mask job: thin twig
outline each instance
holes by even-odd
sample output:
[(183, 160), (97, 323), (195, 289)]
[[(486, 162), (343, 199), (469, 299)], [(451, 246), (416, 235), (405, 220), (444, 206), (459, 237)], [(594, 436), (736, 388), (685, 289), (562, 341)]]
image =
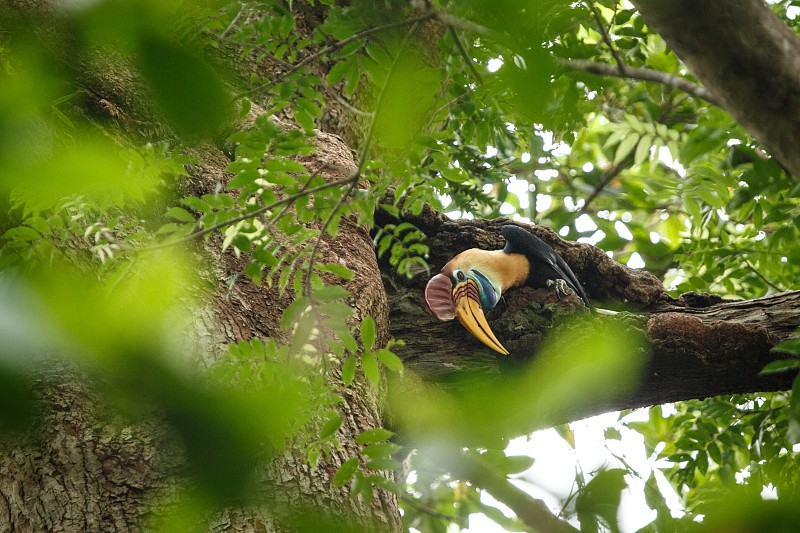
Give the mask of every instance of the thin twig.
[(613, 65), (583, 60), (561, 60), (560, 65), (571, 70), (583, 71), (595, 74), (656, 82), (663, 85), (676, 88), (716, 106), (721, 107), (720, 101), (705, 88), (681, 77), (655, 70), (649, 69), (625, 66), (621, 75), (618, 67)]
[[(288, 202), (283, 205), (280, 211), (265, 224), (261, 231), (265, 232), (277, 223), (285, 214), (293, 202)], [(325, 170), (329, 168), (328, 164), (323, 164), (310, 175), (309, 176), (299, 192), (305, 191), (313, 179)]]
[(611, 181), (619, 175), (619, 173), (630, 165), (633, 159), (633, 155), (629, 153), (623, 160), (609, 168), (604, 172), (591, 194), (587, 198), (581, 208), (576, 214), (573, 221), (584, 214), (588, 212), (589, 205), (594, 201)]
[(369, 111), (365, 111), (354, 106), (344, 98), (335, 92), (332, 96), (338, 103), (351, 112), (357, 115), (371, 117), (374, 113)]
[(389, 23), (365, 29), (356, 33), (351, 36), (336, 42), (308, 56), (296, 64), (287, 71), (276, 76), (264, 85), (257, 86), (245, 92), (238, 94), (236, 98), (247, 96), (260, 89), (268, 90), (273, 87), (279, 82), (301, 69), (308, 64), (330, 53), (340, 49), (350, 43), (363, 38), (369, 35), (397, 27), (405, 26), (411, 24), (416, 24), (436, 17), (436, 12), (429, 12), (424, 14), (397, 22)]
[(624, 76), (626, 67), (621, 57), (616, 49), (613, 45), (612, 41), (605, 27), (593, 0), (589, 0), (588, 5), (597, 24), (602, 37), (603, 42), (607, 45), (614, 59), (617, 64), (617, 68), (620, 76)]
[(317, 252), (326, 231), (340, 207), (355, 189), (362, 172), (369, 153), (374, 135), (375, 126), (383, 104), (388, 83), (395, 70), (400, 54), (406, 47), (410, 38), (416, 31), (421, 21), (417, 21), (409, 30), (400, 46), (399, 50), (390, 67), (386, 82), (381, 89), (376, 104), (374, 113), (370, 122), (362, 148), (359, 155), (358, 165), (349, 188), (331, 212), (322, 226), (308, 260), (307, 275), (304, 284), (304, 291), (307, 298), (311, 301), (311, 277)]
[(567, 522), (556, 517), (542, 501), (533, 497), (513, 484), (503, 475), (499, 475), (475, 459), (463, 454), (460, 463), (455, 466), (454, 473), (460, 477), (467, 479), (476, 486), (488, 492), (495, 498), (510, 508), (524, 524), (533, 530), (543, 533), (578, 533), (577, 529)]
[(460, 39), (453, 26), (448, 26), (448, 31), (455, 43), (460, 54), (479, 83), (483, 84), (483, 79), (481, 75), (478, 71), (472, 59)]
[(227, 35), (234, 27), (241, 17), (245, 9), (246, 5), (243, 1), (240, 5), (240, 9), (239, 11), (231, 22), (221, 35), (219, 36), (219, 40), (224, 39)]
[[(244, 220), (252, 219), (268, 211), (286, 204), (289, 204), (302, 197), (324, 190), (335, 187), (349, 184), (357, 180), (358, 176), (351, 175), (346, 178), (331, 182), (326, 183), (310, 189), (301, 190), (295, 193), (249, 213), (243, 214), (223, 222), (208, 227), (190, 234), (178, 240), (164, 242), (142, 248), (132, 247), (125, 248), (136, 251), (150, 251), (173, 246), (191, 241), (219, 229), (226, 227)], [(320, 172), (324, 167), (324, 165), (311, 176), (313, 177)]]
[(750, 270), (755, 274), (770, 287), (779, 292), (783, 292), (784, 290), (772, 282), (768, 279), (762, 274), (749, 262), (747, 258), (743, 256), (742, 258), (745, 264), (748, 268)]
[(481, 35), (486, 35), (492, 32), (489, 29), (481, 25), (460, 17), (441, 11), (432, 11), (433, 16), (440, 22), (447, 26), (461, 29)]
[(304, 281), (304, 289), (305, 295), (310, 301), (312, 300), (311, 291), (311, 274), (319, 247), (326, 232), (340, 208), (353, 192), (357, 185), (357, 180), (350, 184), (348, 189), (337, 202), (331, 211), (323, 224), (315, 241), (308, 261), (307, 274)]
[(603, 63), (598, 63), (581, 60), (562, 61), (561, 64), (574, 70), (582, 70), (598, 74), (657, 82), (667, 86), (676, 88), (719, 107), (720, 103), (708, 90), (680, 77), (654, 70), (632, 67), (625, 64), (617, 49), (613, 46), (613, 42), (601, 18), (593, 0), (588, 0), (587, 4), (596, 22), (603, 41), (609, 49), (617, 66), (610, 65)]
[(468, 526), (468, 522), (466, 518), (442, 512), (425, 505), (411, 495), (404, 493), (399, 495), (399, 499), (408, 504), (416, 510), (435, 518), (440, 519), (449, 523), (451, 522), (456, 524), (461, 528), (466, 529)]

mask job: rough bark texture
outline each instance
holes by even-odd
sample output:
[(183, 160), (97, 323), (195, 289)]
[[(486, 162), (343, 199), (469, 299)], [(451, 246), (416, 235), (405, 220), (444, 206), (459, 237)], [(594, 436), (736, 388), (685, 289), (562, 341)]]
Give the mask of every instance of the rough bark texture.
[(166, 496), (177, 480), (168, 476), (178, 474), (179, 454), (164, 427), (154, 418), (135, 425), (121, 425), (97, 404), (97, 399), (85, 384), (87, 377), (63, 364), (59, 364), (42, 373), (34, 386), (46, 409), (43, 415), (31, 432), (35, 436), (14, 445), (6, 441), (0, 442), (0, 532), (137, 531), (145, 500), (153, 496), (155, 490), (164, 490)]
[[(407, 366), (431, 381), (445, 383), (468, 374), (490, 379), (498, 377), (505, 369), (509, 360), (519, 362), (527, 360), (546, 336), (562, 328), (576, 327), (566, 317), (582, 314), (586, 320), (611, 320), (647, 337), (651, 351), (639, 384), (632, 393), (568, 414), (572, 420), (608, 411), (725, 394), (788, 389), (791, 385), (792, 373), (758, 376), (760, 370), (769, 362), (786, 356), (769, 350), (791, 336), (800, 324), (800, 291), (789, 292), (748, 301), (723, 301), (719, 298), (690, 294), (676, 300), (666, 294), (660, 281), (649, 273), (630, 269), (606, 256), (601, 250), (586, 244), (564, 242), (548, 227), (521, 225), (549, 243), (567, 261), (597, 305), (624, 310), (613, 317), (590, 314), (574, 295), (559, 300), (553, 291), (523, 287), (504, 294), (505, 302), (487, 315), (492, 329), (511, 352), (510, 358), (498, 355), (473, 338), (457, 321), (440, 323), (427, 311), (423, 295), (424, 286), (430, 276), (423, 272), (409, 280), (385, 274), (384, 281), (389, 297), (392, 334), (407, 341), (403, 354)], [(431, 273), (435, 273), (453, 256), (468, 248), (500, 249), (505, 244), (499, 230), (508, 220), (451, 221), (429, 210), (418, 217), (408, 217), (429, 236)]]
[[(134, 426), (117, 425), (77, 370), (52, 368), (35, 385), (48, 409), (28, 439), (0, 446), (0, 531), (139, 531), (161, 504), (155, 498), (166, 495), (166, 505), (183, 481), (181, 452), (156, 415)], [(612, 301), (635, 312), (627, 316), (632, 328), (646, 332), (654, 347), (650, 366), (638, 391), (614, 404), (595, 406), (595, 412), (719, 393), (786, 388), (791, 377), (757, 378), (756, 373), (770, 358), (769, 348), (789, 335), (800, 320), (798, 293), (788, 293), (750, 302), (705, 304), (702, 299), (671, 301), (653, 277), (618, 264), (593, 247), (563, 242), (547, 228), (532, 229), (566, 258), (594, 299)], [(346, 263), (357, 275), (348, 287), (357, 320), (368, 314), (377, 317), (379, 344), (391, 334), (408, 342), (405, 354), (408, 366), (433, 380), (445, 381), (450, 374), (472, 370), (490, 377), (500, 372), (497, 358), (469, 336), (457, 323), (437, 324), (425, 310), (421, 292), (428, 277), (421, 274), (409, 282), (384, 273), (384, 291), (366, 228), (343, 222), (338, 239), (320, 248), (320, 261)], [(340, 463), (354, 453), (356, 433), (381, 424), (379, 397), (362, 387), (344, 391), (342, 446), (331, 462), (312, 472), (301, 455), (290, 452), (265, 467), (265, 498), (276, 507), (327, 508), (358, 523), (378, 522), (374, 529), (393, 531), (400, 529), (396, 498), (380, 491), (370, 505), (332, 486), (331, 477)], [(280, 336), (276, 321), (289, 301), (267, 288), (236, 282), (228, 295), (225, 283), (242, 265), (234, 256), (216, 254), (213, 246), (197, 252), (210, 266), (207, 278), (216, 284), (213, 302), (197, 316), (199, 357), (212, 361), (225, 343), (248, 338)], [(516, 355), (530, 353), (561, 318), (583, 311), (577, 299), (558, 300), (548, 291), (522, 289), (508, 293), (504, 307), (488, 316), (496, 333)], [(85, 85), (86, 112), (107, 119), (127, 131), (150, 136), (162, 135), (160, 125), (150, 122), (134, 77), (127, 69), (113, 70), (114, 57), (103, 60), (104, 68), (82, 65), (92, 71)], [(450, 222), (429, 211), (414, 220), (429, 236), (434, 270), (460, 251), (469, 247), (500, 248), (500, 221)], [(783, 125), (798, 118), (796, 86), (786, 81), (778, 89), (771, 85), (758, 105), (770, 103), (766, 124), (780, 124), (774, 133), (763, 131), (754, 115), (739, 117), (784, 163), (798, 173), (797, 151), (780, 151), (790, 133)], [(226, 154), (214, 147), (203, 147), (184, 189), (201, 195), (226, 180)], [(754, 72), (755, 58), (745, 58), (711, 71), (711, 77), (733, 72), (745, 80), (731, 84), (732, 95), (704, 80), (731, 108), (740, 104), (735, 95), (756, 93), (753, 78), (778, 79), (770, 72)], [(211, 520), (214, 531), (281, 531), (285, 516), (237, 510)], [(756, 52), (766, 41), (792, 44), (791, 39), (760, 18), (736, 22), (735, 13), (715, 5), (708, 16), (727, 16), (720, 23), (735, 32), (771, 30), (767, 36), (755, 32)], [(336, 169), (354, 169), (350, 149), (333, 135), (320, 135), (318, 152), (303, 161), (312, 171), (326, 162)], [(696, 14), (679, 26), (705, 52), (717, 49), (701, 40), (709, 25), (695, 32), (690, 23), (705, 21)], [(783, 50), (768, 48), (766, 65), (792, 63)], [(639, 2), (657, 30), (656, 13), (671, 7)], [(689, 57), (696, 49), (675, 47), (702, 80), (701, 69)], [(686, 12), (706, 8), (685, 2), (675, 2)], [(26, 1), (17, 4), (41, 7), (41, 1)], [(331, 382), (341, 382), (336, 372), (331, 373)], [(387, 317), (387, 292), (392, 312)]]
[[(38, 426), (16, 442), (0, 444), (0, 531), (146, 531), (149, 521), (162, 508), (174, 504), (174, 495), (185, 483), (181, 452), (157, 413), (135, 426), (120, 426), (77, 369), (45, 371), (37, 385), (46, 414)], [(357, 454), (356, 435), (367, 429), (382, 426), (380, 396), (362, 382), (342, 391), (340, 373), (335, 367), (328, 377), (346, 401), (339, 406), (344, 422), (337, 435), (343, 446), (312, 472), (303, 455), (290, 450), (263, 468), (263, 500), (267, 505), (260, 509), (233, 509), (208, 520), (211, 531), (293, 531), (305, 509), (330, 516), (327, 527), (338, 525), (346, 530), (399, 531), (400, 519), (396, 496), (378, 489), (372, 502), (351, 498), (346, 487), (335, 488), (331, 478), (343, 461)], [(219, 254), (220, 242), (212, 241), (196, 250), (198, 269), (205, 272), (204, 279), (216, 287), (207, 305), (196, 316), (195, 357), (199, 364), (209, 363), (223, 353), (225, 344), (254, 337), (281, 337), (278, 320), (291, 298), (265, 286), (257, 287), (241, 279), (229, 288), (227, 282), (242, 270), (243, 261), (230, 254)], [(100, 53), (84, 60), (77, 70), (83, 71), (81, 109), (75, 109), (104, 123), (114, 135), (158, 139), (171, 135), (152, 115), (136, 75), (125, 59)], [(345, 264), (357, 274), (347, 285), (356, 323), (369, 314), (377, 319), (376, 345), (383, 345), (389, 338), (386, 298), (368, 229), (343, 219), (337, 239), (323, 241), (317, 257), (320, 262)], [(221, 148), (209, 145), (195, 148), (196, 164), (191, 165), (180, 193), (200, 195), (212, 192), (231, 177), (225, 172), (230, 159)], [(317, 139), (318, 151), (300, 161), (312, 172), (326, 165), (321, 177), (338, 180), (356, 169), (351, 149), (336, 136), (321, 133)], [(48, 8), (39, 1), (19, 6), (41, 12)]]
[[(43, 376), (39, 386), (48, 414), (20, 446), (4, 448), (0, 454), (0, 531), (136, 531), (146, 528), (146, 520), (160, 505), (170, 505), (170, 493), (180, 487), (182, 464), (179, 451), (156, 415), (134, 427), (114, 425), (79, 373), (57, 371)], [(346, 488), (334, 488), (331, 477), (342, 462), (358, 453), (355, 436), (366, 429), (382, 426), (379, 397), (367, 385), (341, 391), (341, 375), (335, 370), (329, 378), (346, 398), (340, 408), (344, 423), (338, 435), (342, 443), (332, 460), (311, 471), (302, 455), (289, 452), (266, 466), (264, 500), (273, 513), (236, 510), (210, 520), (214, 531), (290, 531), (293, 516), (304, 508), (328, 512), (349, 523), (389, 531), (399, 530), (399, 515), (395, 496), (378, 490), (372, 503), (350, 497)], [(279, 297), (276, 290), (237, 281), (229, 292), (225, 281), (241, 271), (242, 263), (231, 254), (216, 254), (219, 243), (213, 243), (204, 251), (197, 252), (212, 265), (207, 275), (217, 286), (212, 305), (197, 322), (202, 352), (197, 358), (213, 362), (226, 343), (254, 337), (281, 337), (278, 321), (290, 297)], [(323, 243), (319, 252), (320, 262), (347, 264), (357, 274), (347, 287), (353, 296), (350, 302), (358, 320), (369, 314), (378, 319), (377, 343), (388, 341), (387, 305), (368, 229), (343, 220), (337, 240)], [(188, 186), (199, 195), (210, 191), (226, 178), (224, 171), (227, 161), (221, 151), (206, 147), (201, 165), (193, 166)], [(317, 152), (303, 161), (312, 172), (325, 162), (337, 169), (355, 169), (350, 149), (333, 135), (319, 135)], [(329, 170), (320, 174), (332, 180), (344, 177)], [(166, 496), (164, 504), (155, 503), (158, 495)]]
[[(399, 517), (396, 496), (379, 490), (371, 503), (350, 498), (347, 488), (333, 488), (332, 477), (341, 463), (357, 454), (358, 448), (354, 438), (364, 430), (382, 426), (380, 398), (368, 385), (362, 383), (351, 389), (342, 388), (340, 369), (335, 367), (328, 378), (346, 400), (340, 407), (344, 422), (337, 436), (342, 444), (331, 461), (312, 471), (303, 455), (290, 451), (267, 466), (264, 477), (267, 487), (263, 498), (267, 508), (283, 511), (283, 516), (258, 516), (238, 511), (217, 520), (225, 531), (251, 530), (262, 528), (267, 531), (291, 531), (298, 512), (308, 508), (318, 512), (326, 511), (339, 518), (348, 517), (350, 527), (370, 525), (388, 531), (399, 530)], [(228, 254), (218, 259), (215, 300), (217, 309), (217, 323), (224, 333), (225, 343), (255, 337), (279, 339), (286, 334), (277, 327), (283, 311), (291, 301), (291, 294), (279, 295), (277, 289), (264, 286), (258, 287), (243, 279), (228, 290), (225, 281), (242, 272), (243, 262)], [(319, 261), (346, 265), (354, 271), (354, 279), (346, 284), (357, 321), (368, 315), (375, 317), (378, 325), (377, 343), (385, 343), (389, 338), (386, 297), (383, 291), (368, 229), (343, 219), (337, 239), (326, 239), (319, 248)], [(319, 133), (316, 153), (301, 160), (312, 173), (325, 164), (337, 170), (323, 170), (319, 174), (329, 180), (344, 179), (343, 172), (356, 170), (350, 149), (336, 136)], [(200, 194), (213, 190), (217, 179), (206, 167), (196, 178), (202, 182)]]
[(729, 0), (722, 2), (698, 2), (690, 0), (634, 0), (647, 23), (656, 32), (660, 34), (691, 71), (720, 102), (722, 106), (795, 176), (800, 176), (800, 95), (800, 39), (772, 11), (762, 0)]

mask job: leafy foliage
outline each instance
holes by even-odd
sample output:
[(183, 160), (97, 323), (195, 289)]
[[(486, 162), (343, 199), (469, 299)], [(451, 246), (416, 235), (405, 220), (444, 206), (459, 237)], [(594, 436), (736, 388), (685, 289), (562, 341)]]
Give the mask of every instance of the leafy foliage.
[[(424, 205), (486, 218), (515, 214), (555, 228), (566, 238), (590, 241), (620, 260), (654, 271), (675, 293), (693, 289), (748, 298), (792, 287), (799, 275), (800, 185), (723, 111), (672, 86), (590, 74), (577, 61), (648, 69), (694, 81), (675, 55), (626, 2), (434, 1), (421, 13), (402, 1), (349, 3), (221, 2), (201, 5), (101, 2), (56, 12), (61, 28), (43, 41), (24, 17), (4, 8), (0, 38), (0, 229), (0, 405), (0, 427), (19, 431), (29, 426), (38, 406), (26, 384), (46, 353), (61, 353), (60, 364), (88, 367), (106, 383), (101, 396), (132, 420), (144, 410), (161, 411), (182, 445), (199, 493), (186, 492), (186, 506), (159, 527), (179, 529), (196, 510), (246, 499), (256, 464), (291, 449), (303, 452), (312, 469), (332, 459), (340, 443), (342, 390), (378, 391), (404, 367), (372, 316), (355, 316), (346, 284), (355, 275), (347, 265), (322, 263), (318, 252), (348, 222), (373, 228), (375, 249), (399, 274), (412, 277), (427, 271), (425, 237), (408, 221), (375, 226), (375, 211), (421, 213)], [(638, 370), (623, 356), (640, 350), (639, 341), (606, 331), (553, 343), (527, 371), (490, 390), (470, 383), (451, 394), (424, 386), (391, 390), (398, 422), (420, 451), (410, 462), (414, 472), (407, 485), (389, 481), (402, 456), (393, 432), (377, 427), (357, 436), (358, 454), (341, 462), (331, 481), (369, 502), (377, 489), (400, 493), (406, 526), (432, 532), (467, 526), (472, 514), (483, 514), (511, 532), (529, 527), (520, 514), (509, 518), (482, 495), (489, 494), (511, 505), (521, 494), (507, 479), (528, 470), (533, 460), (505, 453), (508, 442), (577, 405), (634, 384)], [(732, 495), (760, 514), (774, 511), (759, 497), (765, 488), (775, 492), (781, 516), (794, 516), (799, 478), (794, 453), (800, 437), (800, 384), (791, 392), (684, 402), (669, 417), (652, 407), (646, 421), (623, 421), (605, 432), (609, 441), (618, 440), (623, 428), (642, 435), (645, 449), (680, 497), (684, 516), (674, 517), (655, 473), (642, 480), (648, 505), (657, 515), (643, 531), (690, 529), (705, 515), (711, 528), (725, 521), (713, 508)], [(240, 258), (245, 278), (228, 282), (265, 284), (289, 300), (274, 338), (241, 340), (203, 374), (182, 367), (189, 343), (175, 342), (205, 305), (196, 298), (206, 268), (178, 250), (203, 238)], [(157, 146), (103, 124), (85, 110), (90, 91), (80, 75), (83, 65), (57, 52), (59, 44), (95, 64), (130, 55), (148, 102), (132, 110), (156, 121), (158, 136), (171, 141)], [(575, 489), (559, 506), (560, 515), (586, 531), (616, 531), (622, 491), (637, 473), (621, 459), (617, 466), (576, 473)], [(357, 168), (310, 167), (316, 136), (335, 106), (357, 115)], [(200, 143), (210, 140), (232, 149), (228, 180), (206, 195), (186, 195), (181, 185)], [(271, 77), (232, 75), (216, 63), (216, 50), (233, 48), (242, 57), (270, 66)], [(796, 31), (796, 2), (781, 1), (772, 7)], [(797, 370), (792, 360), (767, 372)], [(435, 18), (441, 31), (434, 39), (427, 24)], [(254, 102), (267, 111), (251, 121)], [(574, 448), (569, 427), (560, 430)]]

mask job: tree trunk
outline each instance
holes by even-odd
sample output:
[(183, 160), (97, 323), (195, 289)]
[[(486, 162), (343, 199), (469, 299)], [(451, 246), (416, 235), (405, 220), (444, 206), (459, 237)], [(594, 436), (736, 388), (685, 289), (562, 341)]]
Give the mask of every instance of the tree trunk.
[[(65, 364), (43, 371), (35, 386), (42, 401), (44, 414), (37, 426), (13, 443), (0, 443), (0, 531), (146, 531), (155, 515), (175, 505), (177, 493), (186, 487), (184, 457), (157, 413), (137, 424), (121, 426), (108, 406), (102, 405), (82, 372)], [(340, 370), (334, 366), (327, 378), (346, 400), (339, 407), (343, 422), (337, 436), (341, 443), (329, 462), (323, 459), (315, 469), (310, 468), (304, 455), (291, 449), (264, 467), (262, 500), (267, 506), (258, 510), (234, 510), (206, 519), (213, 531), (294, 531), (300, 519), (310, 525), (323, 520), (326, 528), (398, 531), (400, 520), (396, 495), (376, 488), (374, 499), (350, 498), (348, 487), (336, 488), (331, 479), (340, 465), (359, 451), (354, 437), (365, 430), (382, 426), (380, 395), (368, 385), (358, 381), (345, 391)], [(229, 288), (228, 281), (242, 272), (243, 262), (230, 253), (219, 254), (220, 240), (215, 238), (197, 250), (197, 267), (216, 287), (207, 306), (196, 318), (196, 336), (186, 342), (194, 348), (194, 358), (200, 365), (214, 361), (224, 352), (226, 344), (244, 339), (282, 337), (278, 322), (292, 295), (279, 296), (276, 290), (239, 280)], [(151, 118), (149, 104), (142, 100), (141, 89), (126, 60), (115, 55), (98, 54), (80, 66), (86, 110), (110, 119), (109, 130), (119, 127), (135, 136), (143, 134), (156, 138), (169, 133)], [(347, 283), (355, 324), (369, 314), (377, 321), (376, 346), (388, 342), (387, 304), (368, 229), (343, 219), (337, 238), (324, 240), (317, 256), (320, 262), (346, 264), (356, 275)], [(207, 145), (194, 150), (199, 162), (189, 167), (190, 177), (178, 187), (186, 194), (203, 195), (229, 179), (225, 169), (230, 161), (220, 148)], [(350, 149), (337, 136), (319, 133), (316, 153), (300, 161), (313, 172), (325, 166), (318, 174), (327, 179), (339, 179), (356, 168)], [(41, 3), (22, 6), (40, 13), (48, 8)]]
[[(155, 506), (170, 506), (172, 494), (183, 486), (181, 453), (156, 415), (135, 426), (120, 427), (107, 423), (114, 416), (105, 410), (79, 372), (48, 371), (37, 385), (47, 414), (18, 447), (3, 448), (0, 458), (0, 531), (138, 531), (146, 528)], [(350, 497), (347, 487), (335, 488), (331, 478), (341, 463), (357, 454), (356, 435), (367, 429), (382, 426), (379, 395), (362, 382), (344, 391), (338, 368), (329, 373), (330, 381), (346, 399), (340, 408), (344, 422), (337, 436), (342, 444), (330, 460), (311, 470), (302, 454), (289, 451), (266, 466), (263, 499), (271, 513), (235, 511), (209, 519), (214, 531), (254, 530), (293, 531), (303, 510), (311, 510), (331, 528), (339, 521), (344, 530), (359, 528), (399, 531), (399, 515), (396, 496), (378, 489), (372, 502)], [(218, 254), (219, 242), (211, 242), (201, 253), (212, 266), (197, 266), (214, 274), (217, 288), (211, 308), (197, 317), (199, 345), (198, 361), (212, 361), (222, 353), (225, 344), (255, 337), (266, 338), (284, 335), (277, 326), (282, 312), (290, 300), (273, 289), (240, 280), (229, 291), (225, 282), (241, 271), (242, 263), (231, 254)], [(347, 285), (356, 317), (374, 316), (378, 324), (377, 344), (388, 341), (387, 305), (368, 229), (343, 220), (337, 239), (326, 241), (320, 250), (320, 262), (345, 264), (356, 273)], [(350, 149), (334, 136), (319, 134), (317, 154), (302, 161), (312, 172), (326, 163), (337, 172), (322, 171), (323, 178), (341, 179), (336, 173), (355, 169)], [(226, 159), (220, 151), (210, 148), (204, 150), (202, 164), (192, 167), (192, 193), (209, 193), (225, 176)], [(166, 496), (166, 503), (158, 503), (157, 496)]]
[(634, 0), (648, 25), (657, 32), (729, 113), (795, 176), (800, 176), (800, 136), (800, 38), (778, 18), (762, 0), (728, 0), (724, 2), (697, 2), (690, 0), (663, 1), (659, 0)]

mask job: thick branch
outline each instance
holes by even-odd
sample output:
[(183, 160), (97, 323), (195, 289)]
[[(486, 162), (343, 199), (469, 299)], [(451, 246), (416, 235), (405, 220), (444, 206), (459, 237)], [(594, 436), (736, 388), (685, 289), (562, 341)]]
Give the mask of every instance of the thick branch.
[(691, 0), (633, 0), (650, 27), (660, 34), (691, 71), (745, 129), (757, 139), (795, 176), (800, 176), (800, 98), (800, 38), (778, 18), (762, 0), (729, 0), (725, 2), (698, 2)]
[[(627, 268), (591, 245), (562, 241), (552, 230), (539, 226), (525, 226), (556, 249), (570, 265), (595, 303), (602, 307), (615, 307), (628, 311), (616, 318), (633, 332), (645, 335), (650, 347), (650, 357), (635, 389), (624, 396), (593, 404), (567, 416), (571, 419), (579, 419), (602, 412), (726, 394), (789, 389), (793, 377), (791, 373), (759, 376), (760, 370), (769, 362), (786, 356), (770, 351), (775, 345), (791, 336), (800, 324), (800, 291), (783, 293), (754, 300), (730, 302), (701, 295), (688, 295), (678, 300), (668, 297), (658, 279), (648, 273)], [(498, 376), (505, 361), (476, 341), (456, 322), (437, 323), (426, 309), (422, 292), (429, 276), (424, 272), (409, 282), (389, 275), (384, 265), (384, 281), (390, 300), (390, 318), (393, 335), (408, 342), (403, 355), (408, 366), (430, 380), (444, 383), (463, 373), (482, 375), (488, 380)], [(534, 352), (544, 338), (563, 323), (565, 316), (585, 312), (578, 298), (558, 299), (552, 291), (522, 287), (504, 294), (504, 304), (487, 314), (492, 329), (517, 359)], [(500, 249), (504, 243), (499, 228), (509, 220), (449, 221), (431, 211), (412, 219), (429, 237), (431, 271), (435, 272), (453, 256), (467, 248)], [(607, 320), (595, 315), (591, 320)]]

